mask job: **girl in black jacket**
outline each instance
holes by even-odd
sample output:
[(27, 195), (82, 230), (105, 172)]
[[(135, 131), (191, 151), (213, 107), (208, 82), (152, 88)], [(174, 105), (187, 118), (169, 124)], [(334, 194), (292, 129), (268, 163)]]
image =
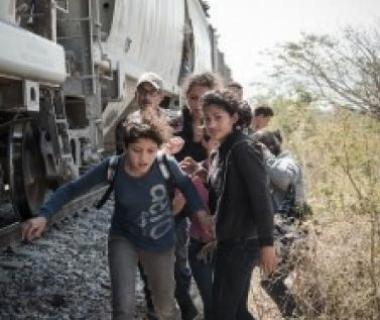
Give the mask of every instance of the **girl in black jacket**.
[(267, 178), (260, 149), (249, 138), (235, 127), (238, 120), (239, 103), (229, 91), (213, 91), (203, 95), (202, 102), (206, 128), (210, 136), (221, 144), (212, 160), (209, 173), (210, 193), (210, 203), (211, 209), (215, 215), (217, 245), (213, 291), (214, 319), (233, 320), (254, 319), (247, 309), (247, 299), (249, 291), (251, 275), (253, 268), (258, 260), (262, 271), (268, 274), (274, 270), (275, 264), (275, 255), (273, 245), (273, 216), (269, 193), (267, 187)]

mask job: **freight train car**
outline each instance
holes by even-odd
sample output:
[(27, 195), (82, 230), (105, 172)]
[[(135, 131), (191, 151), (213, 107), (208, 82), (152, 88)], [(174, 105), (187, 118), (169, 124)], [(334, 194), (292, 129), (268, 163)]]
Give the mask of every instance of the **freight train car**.
[[(0, 3), (0, 142), (0, 227), (34, 215), (49, 192), (64, 182), (74, 178), (83, 170), (100, 159), (105, 152), (113, 152), (115, 124), (134, 108), (133, 97), (137, 79), (142, 72), (151, 71), (158, 73), (163, 77), (166, 98), (163, 103), (164, 108), (175, 108), (179, 103), (179, 86), (188, 73), (209, 70), (218, 72), (226, 78), (230, 77), (229, 69), (224, 63), (223, 55), (218, 49), (215, 32), (207, 20), (207, 5), (199, 0), (3, 0)], [(1, 209), (8, 208), (10, 203), (13, 210)]]

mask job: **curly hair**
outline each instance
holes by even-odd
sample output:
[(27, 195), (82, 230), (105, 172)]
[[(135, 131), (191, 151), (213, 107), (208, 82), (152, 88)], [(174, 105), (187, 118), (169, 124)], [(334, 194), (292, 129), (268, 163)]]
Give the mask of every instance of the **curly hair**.
[(204, 94), (202, 98), (202, 104), (203, 110), (211, 105), (215, 105), (219, 107), (228, 113), (232, 116), (239, 113), (240, 107), (240, 103), (235, 97), (233, 93), (228, 90), (225, 89), (221, 90), (216, 90), (210, 91)]
[(222, 82), (220, 78), (217, 74), (210, 72), (203, 72), (205, 73), (194, 74), (190, 75), (185, 81), (183, 85), (183, 89), (184, 95), (188, 95), (192, 88), (196, 86), (206, 87), (211, 90), (219, 88), (222, 86)]

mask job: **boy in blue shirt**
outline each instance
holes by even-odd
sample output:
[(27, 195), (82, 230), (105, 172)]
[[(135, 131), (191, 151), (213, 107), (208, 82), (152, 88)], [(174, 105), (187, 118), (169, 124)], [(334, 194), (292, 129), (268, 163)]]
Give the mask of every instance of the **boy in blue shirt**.
[[(117, 166), (114, 186), (115, 198), (115, 209), (112, 220), (108, 246), (109, 264), (113, 298), (113, 320), (119, 320), (134, 319), (136, 266), (139, 260), (143, 265), (153, 297), (153, 301), (157, 312), (160, 319), (180, 319), (180, 314), (174, 298), (174, 246), (175, 242), (174, 223), (171, 206), (171, 201), (166, 187), (167, 183), (160, 170), (157, 160), (157, 153), (163, 141), (160, 131), (160, 127), (153, 124), (131, 123), (125, 127), (124, 142), (125, 152), (121, 157)], [(23, 227), (22, 235), (24, 239), (30, 240), (41, 235), (47, 225), (47, 219), (69, 201), (88, 191), (96, 185), (107, 184), (107, 171), (109, 161), (106, 160), (75, 181), (66, 184), (58, 189), (41, 208), (39, 216), (28, 220)], [(201, 221), (205, 229), (210, 230), (208, 216), (196, 191), (188, 177), (180, 170), (176, 161), (169, 157), (167, 162), (176, 185), (186, 197), (191, 210)]]

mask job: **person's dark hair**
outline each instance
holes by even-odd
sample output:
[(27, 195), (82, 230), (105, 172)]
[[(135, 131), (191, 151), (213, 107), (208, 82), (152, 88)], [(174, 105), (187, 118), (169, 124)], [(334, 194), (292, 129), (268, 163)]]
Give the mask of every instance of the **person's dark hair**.
[(211, 105), (215, 105), (219, 107), (228, 113), (232, 116), (235, 114), (239, 114), (240, 107), (240, 103), (235, 97), (231, 91), (223, 89), (225, 90), (216, 90), (210, 91), (204, 94), (202, 98), (202, 105), (203, 109), (204, 109)]
[(243, 87), (239, 82), (233, 81), (235, 82), (230, 82), (227, 86), (227, 88), (236, 88), (242, 90), (243, 88)]
[(278, 129), (276, 130), (275, 131), (274, 129), (273, 134), (275, 134), (281, 145), (283, 141), (283, 139), (282, 134), (280, 130)]
[(149, 139), (155, 142), (159, 147), (163, 144), (165, 140), (161, 128), (156, 125), (150, 123), (132, 122), (125, 122), (123, 125), (125, 130), (124, 133), (124, 144), (126, 148), (131, 144), (136, 142), (139, 139), (144, 138)]
[(274, 112), (272, 108), (268, 105), (264, 104), (255, 108), (254, 113), (255, 116), (259, 116), (261, 115), (265, 117), (272, 117), (274, 116)]
[(253, 118), (253, 114), (252, 110), (250, 106), (247, 102), (244, 101), (240, 103), (240, 107), (238, 112), (239, 114), (239, 119), (237, 122), (237, 127), (238, 125), (241, 129), (248, 128), (251, 126), (252, 118)]
[[(265, 130), (260, 130), (256, 132), (253, 136), (253, 140), (263, 143), (275, 156), (278, 156), (281, 152), (282, 136), (279, 130), (273, 131), (266, 130), (264, 129)], [(281, 139), (278, 139), (280, 135)]]
[(185, 81), (183, 85), (183, 91), (185, 95), (188, 95), (192, 88), (196, 86), (200, 86), (209, 88), (211, 90), (221, 87), (221, 82), (220, 78), (217, 74), (210, 72), (203, 72), (205, 73), (194, 74), (190, 75)]

